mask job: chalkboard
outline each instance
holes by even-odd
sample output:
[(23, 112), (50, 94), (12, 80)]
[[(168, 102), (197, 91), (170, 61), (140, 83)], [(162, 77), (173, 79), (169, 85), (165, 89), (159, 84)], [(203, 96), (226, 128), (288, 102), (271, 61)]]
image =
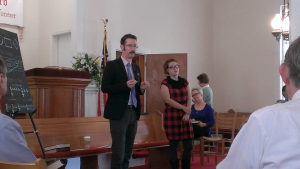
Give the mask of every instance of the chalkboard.
[(5, 105), (7, 113), (15, 113), (22, 114), (26, 113), (33, 112), (35, 108), (34, 108), (31, 96), (28, 87), (21, 55), (18, 39), (17, 33), (10, 32), (0, 28), (0, 53), (1, 57), (5, 62), (7, 69), (7, 92), (4, 98)]

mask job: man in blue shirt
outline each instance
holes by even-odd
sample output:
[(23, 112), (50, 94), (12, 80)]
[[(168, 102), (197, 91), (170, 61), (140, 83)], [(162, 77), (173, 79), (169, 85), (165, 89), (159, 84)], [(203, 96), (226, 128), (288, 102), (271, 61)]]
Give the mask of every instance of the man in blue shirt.
[[(23, 133), (21, 126), (15, 121), (9, 117), (5, 115), (0, 112), (0, 161), (16, 162), (29, 163), (34, 163), (36, 159), (36, 158), (29, 148), (27, 146), (26, 140)], [(2, 60), (0, 55), (0, 98), (6, 94), (7, 88), (7, 78), (6, 74), (7, 70), (3, 60)]]

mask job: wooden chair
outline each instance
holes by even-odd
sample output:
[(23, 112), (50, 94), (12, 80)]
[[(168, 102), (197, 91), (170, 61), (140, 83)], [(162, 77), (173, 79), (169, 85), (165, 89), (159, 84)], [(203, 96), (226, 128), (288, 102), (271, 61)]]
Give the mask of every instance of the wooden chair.
[(0, 169), (47, 169), (47, 166), (44, 160), (42, 159), (36, 159), (35, 163), (22, 163), (8, 162), (0, 161)]
[[(201, 142), (201, 137), (197, 138), (194, 138), (193, 140), (193, 144), (192, 159), (193, 162), (194, 158), (194, 154), (197, 153), (201, 154), (201, 148), (200, 148), (197, 150), (195, 150), (195, 141), (197, 141)], [(218, 119), (216, 119), (218, 112), (214, 111), (215, 123), (215, 124), (211, 129), (212, 134), (214, 133), (216, 126), (216, 120)], [(209, 156), (208, 154), (207, 159), (209, 162)], [(209, 146), (210, 148), (214, 148), (214, 146)]]
[[(237, 118), (238, 114), (239, 113), (234, 112), (229, 115), (223, 114), (221, 114), (218, 118), (223, 120), (218, 124), (222, 126), (218, 129), (223, 129), (231, 131), (231, 137), (229, 139), (225, 138), (223, 138), (224, 142), (224, 147), (222, 149), (222, 155), (226, 155), (228, 154), (224, 154), (224, 150), (226, 149), (230, 150), (229, 149), (236, 135), (237, 123), (243, 125), (243, 122), (245, 117), (244, 115), (241, 117)], [(243, 126), (239, 126), (239, 130), (241, 127)], [(226, 146), (226, 143), (228, 143), (228, 146)], [(240, 120), (237, 120), (238, 119)]]
[(237, 113), (232, 109), (230, 109), (226, 112), (229, 113)]
[[(215, 156), (215, 162), (217, 165), (217, 156), (224, 156), (224, 151), (226, 141), (227, 142), (229, 142), (231, 146), (231, 144), (234, 138), (234, 136), (236, 121), (237, 113), (217, 113), (216, 122), (216, 134), (212, 138), (206, 137), (201, 137), (200, 142), (200, 151), (201, 151), (200, 155), (201, 161), (201, 165), (205, 164), (204, 163), (204, 155), (209, 155), (207, 156), (214, 154)], [(231, 138), (229, 139), (224, 139), (220, 137), (219, 136), (219, 131), (222, 130), (227, 130), (231, 131)], [(222, 151), (220, 155), (218, 149), (218, 144), (220, 144), (221, 142), (222, 147)], [(211, 146), (209, 145), (213, 142), (215, 146), (214, 147), (215, 151), (211, 151)], [(205, 150), (204, 147), (208, 147), (208, 151), (203, 151)], [(205, 146), (205, 142), (208, 142), (209, 144)]]

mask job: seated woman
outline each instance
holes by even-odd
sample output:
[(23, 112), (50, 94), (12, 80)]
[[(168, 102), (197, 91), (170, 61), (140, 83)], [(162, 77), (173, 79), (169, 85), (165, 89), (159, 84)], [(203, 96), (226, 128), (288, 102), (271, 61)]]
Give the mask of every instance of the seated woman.
[(193, 89), (192, 90), (192, 96), (195, 104), (193, 105), (192, 105), (190, 118), (192, 119), (194, 134), (194, 138), (203, 137), (201, 136), (211, 137), (211, 128), (214, 124), (215, 123), (214, 112), (211, 106), (205, 103), (202, 98), (203, 92), (201, 89), (197, 88)]

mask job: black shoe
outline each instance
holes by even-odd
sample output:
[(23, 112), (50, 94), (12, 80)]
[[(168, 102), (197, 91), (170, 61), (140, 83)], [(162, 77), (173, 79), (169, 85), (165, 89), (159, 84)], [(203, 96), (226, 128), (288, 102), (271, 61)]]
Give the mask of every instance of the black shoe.
[(179, 160), (169, 160), (169, 161), (171, 165), (172, 169), (179, 169)]
[(181, 163), (182, 169), (190, 169), (190, 161), (188, 160), (181, 160)]

